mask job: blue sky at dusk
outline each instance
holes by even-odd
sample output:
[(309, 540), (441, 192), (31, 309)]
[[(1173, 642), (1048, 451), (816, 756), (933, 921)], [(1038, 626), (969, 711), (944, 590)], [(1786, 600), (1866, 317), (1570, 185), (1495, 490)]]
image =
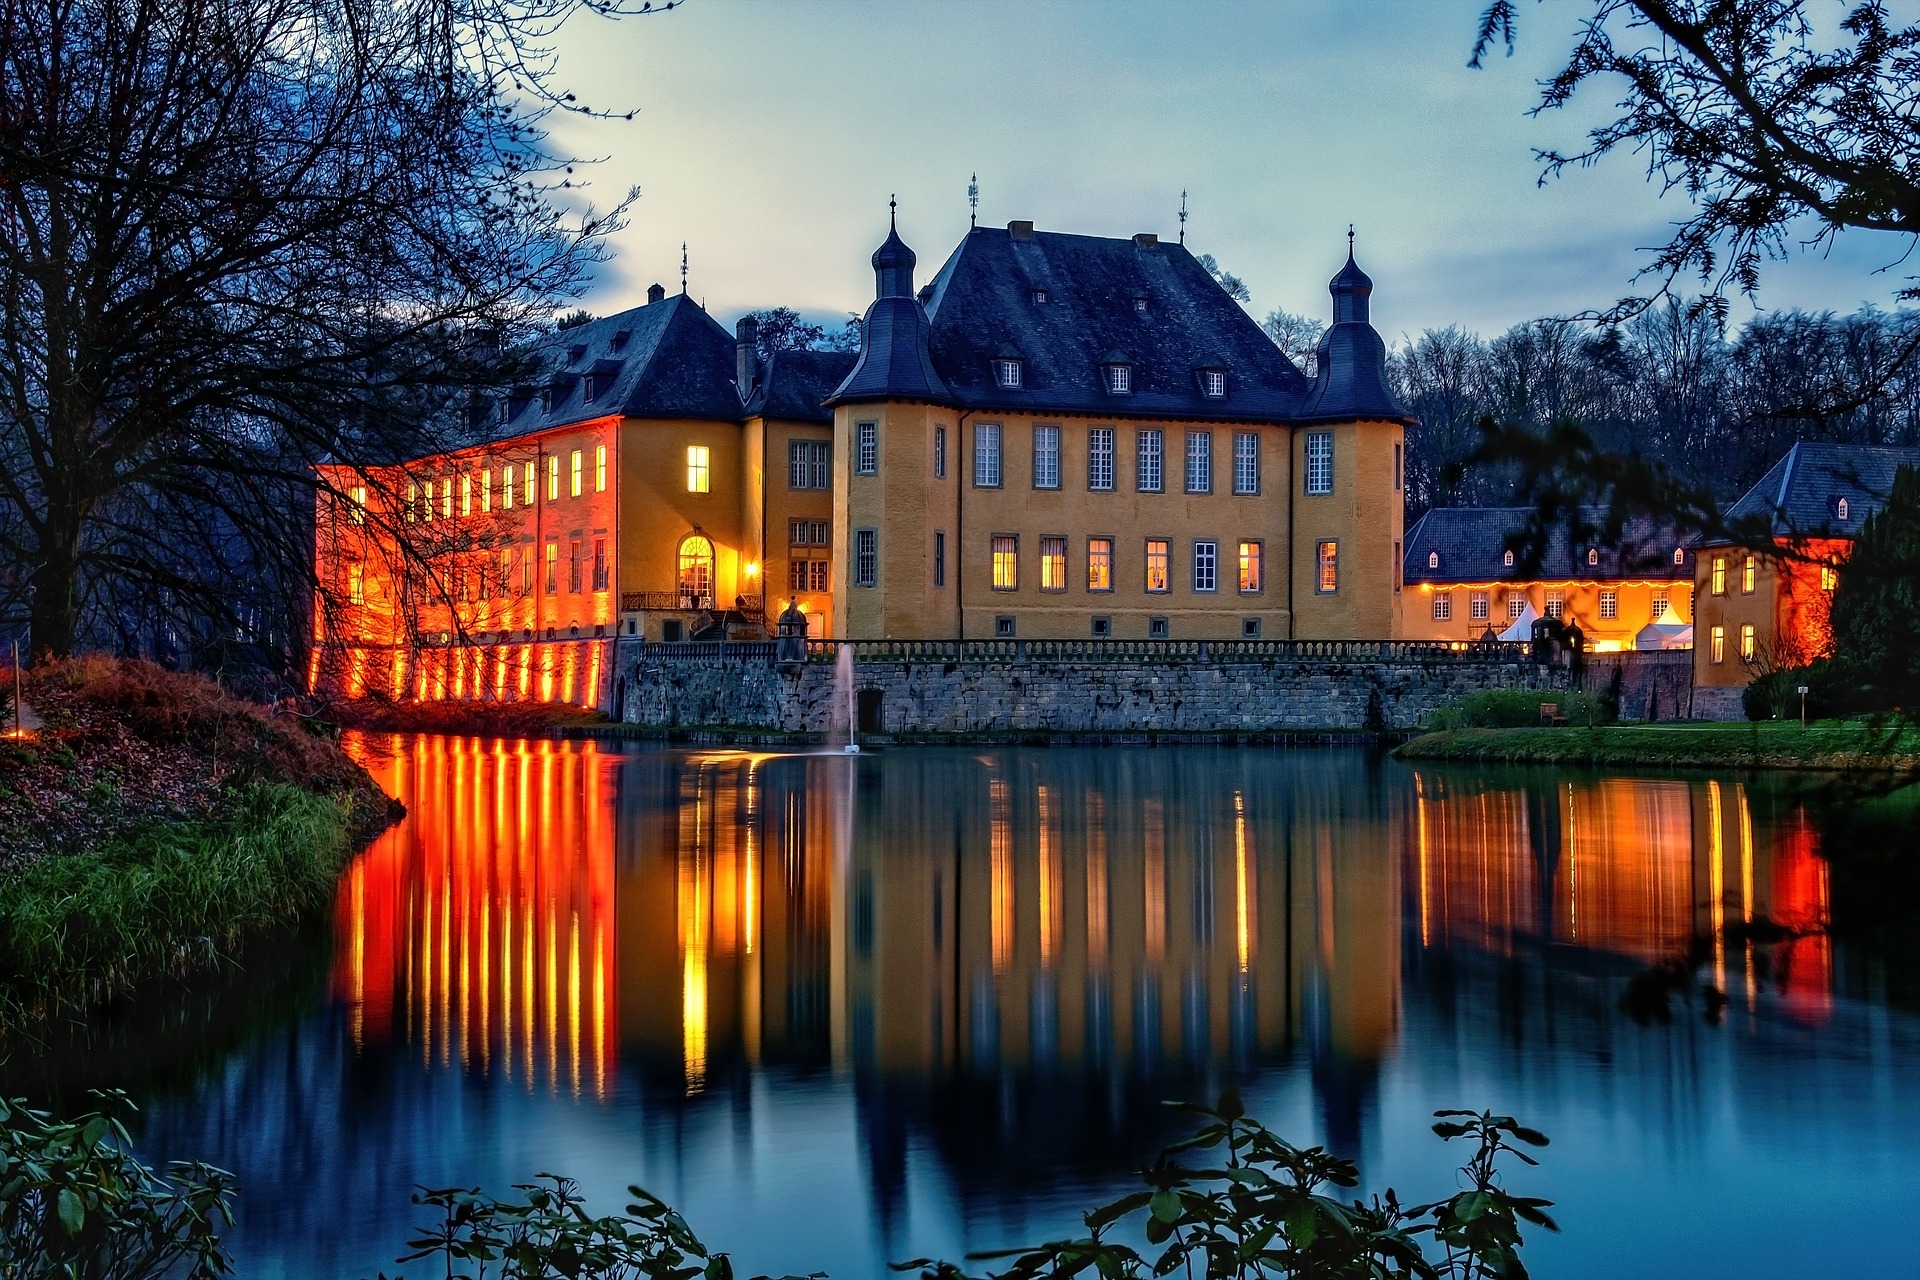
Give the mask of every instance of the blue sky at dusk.
[[(1376, 280), (1375, 321), (1389, 341), (1454, 322), (1487, 334), (1524, 319), (1603, 305), (1629, 290), (1632, 274), (1686, 206), (1648, 185), (1640, 158), (1623, 155), (1539, 187), (1532, 147), (1573, 147), (1610, 100), (1591, 90), (1572, 109), (1529, 119), (1538, 80), (1559, 66), (1585, 4), (1526, 6), (1518, 53), (1474, 72), (1465, 65), (1482, 0), (1373, 0), (1344, 3), (891, 3), (826, 0), (786, 4), (691, 0), (672, 13), (614, 22), (584, 16), (559, 37), (562, 75), (588, 105), (640, 111), (632, 122), (560, 122), (555, 141), (576, 155), (606, 157), (589, 172), (594, 200), (608, 204), (631, 184), (644, 191), (585, 305), (601, 315), (640, 301), (653, 280), (677, 289), (681, 241), (690, 243), (690, 292), (725, 323), (744, 310), (786, 304), (823, 319), (863, 309), (873, 292), (868, 257), (885, 232), (888, 195), (898, 193), (901, 233), (917, 251), (924, 281), (966, 231), (968, 175), (979, 172), (981, 225), (1031, 218), (1040, 229), (1118, 236), (1148, 230), (1174, 238), (1181, 190), (1189, 192), (1188, 244), (1247, 280), (1255, 316), (1277, 307), (1324, 317), (1327, 279), (1344, 260), (1346, 224), (1355, 223), (1361, 263)], [(1872, 274), (1903, 251), (1893, 238), (1851, 232), (1832, 253), (1772, 267), (1762, 305), (1842, 309), (1891, 303), (1899, 272)]]

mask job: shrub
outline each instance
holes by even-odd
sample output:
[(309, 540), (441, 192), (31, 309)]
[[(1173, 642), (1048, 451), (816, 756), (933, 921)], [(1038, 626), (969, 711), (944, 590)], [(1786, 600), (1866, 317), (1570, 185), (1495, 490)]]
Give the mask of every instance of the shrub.
[(1490, 689), (1476, 692), (1450, 702), (1431, 713), (1427, 727), (1433, 729), (1488, 728), (1513, 728), (1538, 726), (1542, 723), (1541, 706), (1555, 703), (1570, 724), (1592, 725), (1609, 720), (1604, 701), (1592, 695), (1576, 691), (1555, 691), (1532, 689)]
[(1831, 659), (1822, 659), (1806, 666), (1782, 668), (1764, 673), (1753, 680), (1743, 692), (1743, 710), (1750, 722), (1799, 718), (1803, 706), (1797, 688), (1808, 687), (1804, 708), (1809, 719), (1823, 719), (1849, 712), (1858, 700), (1849, 696), (1846, 682), (1837, 665)]

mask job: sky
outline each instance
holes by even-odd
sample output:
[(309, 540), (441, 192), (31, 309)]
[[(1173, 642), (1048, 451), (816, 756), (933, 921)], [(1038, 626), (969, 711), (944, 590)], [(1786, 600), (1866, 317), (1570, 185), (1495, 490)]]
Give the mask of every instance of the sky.
[[(582, 305), (601, 316), (641, 302), (649, 282), (678, 289), (682, 242), (689, 257), (688, 291), (725, 324), (748, 310), (784, 305), (831, 324), (872, 300), (871, 252), (886, 235), (889, 197), (898, 198), (900, 233), (919, 255), (918, 281), (929, 279), (967, 231), (969, 176), (978, 173), (980, 225), (1030, 219), (1040, 230), (1176, 238), (1182, 190), (1188, 194), (1187, 244), (1247, 281), (1255, 317), (1277, 308), (1327, 318), (1326, 280), (1342, 265), (1351, 222), (1360, 263), (1375, 280), (1374, 322), (1391, 344), (1454, 323), (1488, 336), (1533, 316), (1580, 313), (1633, 291), (1633, 275), (1688, 207), (1649, 184), (1641, 158), (1623, 154), (1540, 185), (1536, 147), (1571, 149), (1611, 105), (1609, 92), (1590, 87), (1570, 109), (1529, 118), (1539, 81), (1559, 67), (1587, 5), (1560, 0), (1524, 7), (1517, 54), (1466, 67), (1481, 0), (1150, 0), (909, 3), (874, 0), (689, 0), (669, 13), (611, 20), (580, 14), (558, 35), (559, 75), (587, 106), (636, 113), (631, 121), (556, 120), (554, 145), (597, 162), (585, 169), (591, 200), (605, 208), (632, 186), (642, 192)], [(1821, 255), (1798, 254), (1765, 274), (1760, 306), (1843, 310), (1893, 303), (1904, 243), (1857, 231)]]

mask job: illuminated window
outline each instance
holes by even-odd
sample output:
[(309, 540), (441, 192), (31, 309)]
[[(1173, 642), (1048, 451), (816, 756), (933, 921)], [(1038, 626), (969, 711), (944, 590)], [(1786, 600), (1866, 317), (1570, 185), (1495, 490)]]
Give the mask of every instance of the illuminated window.
[(1137, 440), (1137, 491), (1156, 493), (1161, 492), (1163, 487), (1163, 432), (1157, 429), (1139, 430)]
[[(523, 505), (532, 506), (535, 500), (536, 470), (536, 463), (531, 459), (524, 465)], [(555, 475), (557, 480), (557, 471)]]
[(593, 554), (592, 589), (596, 592), (606, 592), (609, 588), (609, 569), (606, 539), (596, 537), (593, 542)]
[(545, 592), (549, 595), (558, 594), (558, 569), (559, 547), (557, 539), (546, 542), (545, 553)]
[(1710, 659), (1713, 664), (1720, 664), (1724, 662), (1725, 650), (1725, 628), (1721, 626), (1713, 626), (1710, 633)]
[(1470, 609), (1470, 620), (1486, 622), (1490, 616), (1490, 606), (1489, 593), (1484, 591), (1475, 591), (1470, 593), (1469, 599)]
[(1651, 614), (1653, 619), (1657, 620), (1666, 610), (1669, 598), (1667, 590), (1657, 589), (1652, 592), (1651, 601)]
[(1224, 372), (1219, 370), (1203, 370), (1200, 375), (1200, 383), (1203, 396), (1210, 398), (1223, 398), (1226, 393), (1226, 382)]
[(998, 591), (1015, 591), (1018, 585), (1018, 538), (1014, 535), (997, 534), (991, 537), (991, 555), (992, 589)]
[(441, 513), (443, 518), (452, 518), (453, 514), (454, 494), (453, 485), (451, 477), (446, 477), (440, 482), (441, 500)]
[(1040, 590), (1058, 592), (1067, 590), (1066, 563), (1067, 539), (1063, 536), (1045, 536), (1040, 539)]
[(1193, 591), (1198, 592), (1212, 592), (1217, 590), (1218, 549), (1217, 543), (1211, 540), (1197, 540), (1193, 545)]
[(945, 478), (947, 470), (947, 428), (943, 425), (937, 425), (934, 432), (933, 451), (934, 474), (936, 478)]
[(348, 595), (350, 604), (358, 606), (366, 603), (364, 563), (354, 562), (348, 565)]
[(407, 491), (407, 498), (404, 518), (408, 522), (414, 522), (418, 517), (418, 485), (410, 482)]
[(974, 441), (974, 482), (977, 487), (1001, 487), (1001, 427), (996, 424), (979, 424), (975, 426)]
[(1553, 588), (1547, 590), (1545, 594), (1544, 613), (1546, 617), (1558, 619), (1564, 616), (1565, 610), (1565, 594), (1563, 589)]
[(1333, 437), (1330, 432), (1316, 431), (1307, 433), (1305, 440), (1305, 493), (1309, 495), (1330, 495), (1333, 491)]
[(678, 555), (678, 587), (684, 608), (708, 608), (712, 606), (715, 572), (715, 553), (713, 543), (703, 535), (692, 535), (682, 541)]
[(1089, 459), (1088, 488), (1093, 491), (1111, 491), (1114, 487), (1114, 432), (1113, 428), (1097, 427), (1089, 430)]
[(1238, 545), (1238, 589), (1243, 594), (1255, 594), (1263, 591), (1263, 544), (1258, 541), (1241, 541)]
[(933, 585), (937, 588), (944, 588), (946, 581), (946, 540), (944, 530), (934, 532), (933, 557)]
[(1145, 590), (1150, 593), (1164, 593), (1170, 591), (1170, 559), (1169, 542), (1163, 539), (1147, 539), (1145, 546), (1146, 555), (1145, 566)]
[(482, 470), (480, 487), (481, 503), (481, 509), (483, 513), (490, 513), (492, 509), (493, 485), (493, 473), (490, 468)]
[(1110, 364), (1105, 367), (1105, 387), (1110, 394), (1131, 394), (1131, 366), (1126, 364)]
[(502, 469), (501, 476), (501, 497), (503, 509), (511, 509), (514, 505), (515, 490), (517, 486), (516, 475), (516, 466), (509, 464)]
[(856, 475), (873, 475), (877, 473), (877, 422), (857, 422), (855, 429), (855, 451)]
[(1324, 594), (1337, 592), (1338, 587), (1338, 551), (1337, 542), (1333, 540), (1323, 540), (1317, 543), (1316, 554), (1316, 592)]
[(595, 492), (605, 491), (607, 484), (607, 447), (599, 444), (596, 448), (595, 461)]
[(1711, 563), (1711, 575), (1710, 594), (1717, 596), (1726, 595), (1726, 561), (1725, 557), (1715, 556)]
[(1509, 622), (1519, 620), (1525, 613), (1528, 602), (1525, 594), (1509, 594), (1506, 601), (1507, 605), (1507, 614)]
[(1431, 597), (1431, 618), (1436, 621), (1449, 621), (1452, 615), (1450, 591), (1435, 592)]
[(1610, 620), (1618, 617), (1618, 594), (1616, 589), (1602, 589), (1599, 594), (1599, 618)]
[(1212, 433), (1203, 431), (1188, 431), (1186, 435), (1186, 453), (1185, 488), (1188, 493), (1203, 494), (1212, 492)]
[(1060, 427), (1055, 425), (1038, 425), (1034, 427), (1033, 444), (1033, 486), (1037, 489), (1056, 489), (1060, 487)]
[(710, 451), (708, 446), (687, 446), (686, 455), (686, 480), (688, 493), (710, 493)]
[(1756, 557), (1748, 554), (1743, 561), (1741, 588), (1743, 594), (1753, 594), (1756, 587), (1757, 568)]
[(560, 457), (556, 454), (548, 456), (547, 499), (550, 503), (559, 499), (560, 474)]
[(1743, 624), (1740, 631), (1740, 654), (1742, 661), (1750, 663), (1754, 661), (1756, 654), (1756, 639), (1755, 626), (1751, 624)]
[(581, 496), (583, 492), (583, 450), (576, 449), (571, 451), (570, 458), (570, 496), (575, 497)]
[(1234, 493), (1241, 495), (1257, 495), (1260, 491), (1260, 438), (1258, 432), (1236, 432), (1234, 439)]
[(873, 587), (877, 582), (877, 530), (868, 528), (854, 530), (853, 545), (853, 566), (854, 586)]
[(460, 497), (461, 515), (466, 518), (472, 514), (473, 500), (473, 486), (471, 474), (463, 474), (461, 478), (461, 493)]
[(1831, 566), (1822, 566), (1820, 572), (1820, 585), (1822, 590), (1830, 592), (1836, 589), (1837, 583), (1837, 571)]
[(1113, 550), (1113, 539), (1106, 537), (1088, 538), (1087, 563), (1087, 590), (1091, 592), (1108, 592), (1112, 590)]

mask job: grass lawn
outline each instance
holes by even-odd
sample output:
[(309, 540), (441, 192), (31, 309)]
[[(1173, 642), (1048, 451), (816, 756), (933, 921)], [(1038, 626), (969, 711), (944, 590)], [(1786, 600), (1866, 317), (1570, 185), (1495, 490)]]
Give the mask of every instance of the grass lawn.
[(1699, 723), (1442, 730), (1419, 736), (1397, 750), (1406, 759), (1578, 765), (1844, 770), (1880, 770), (1920, 774), (1920, 727), (1871, 724), (1857, 721), (1815, 721), (1803, 730), (1798, 720), (1748, 723)]

